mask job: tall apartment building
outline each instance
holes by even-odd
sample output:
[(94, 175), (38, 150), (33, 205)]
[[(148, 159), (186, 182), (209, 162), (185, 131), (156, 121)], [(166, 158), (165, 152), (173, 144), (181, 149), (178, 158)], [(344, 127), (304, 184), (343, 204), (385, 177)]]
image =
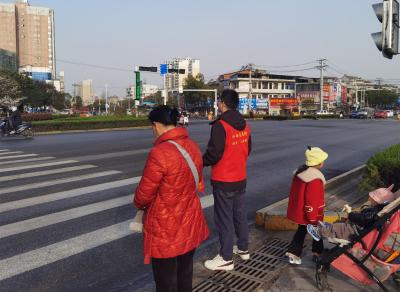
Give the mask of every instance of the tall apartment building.
[(88, 79), (90, 80), (82, 80), (81, 84), (80, 85), (80, 96), (82, 99), (82, 101), (83, 105), (87, 105), (92, 103), (93, 101), (93, 91), (92, 80)]
[(185, 79), (190, 75), (196, 77), (200, 72), (200, 60), (196, 59), (193, 59), (189, 57), (183, 58), (173, 58), (172, 60), (164, 62), (168, 65), (169, 69), (184, 69), (186, 74), (170, 73), (166, 74), (165, 83), (164, 85), (167, 90), (178, 90), (178, 88), (185, 85)]
[(8, 4), (0, 3), (0, 49), (6, 50), (8, 53), (15, 54), (19, 70), (34, 79), (43, 81), (55, 79), (56, 75), (55, 58), (55, 42), (54, 13), (52, 9), (47, 8), (30, 6), (28, 0), (19, 0), (14, 4)]

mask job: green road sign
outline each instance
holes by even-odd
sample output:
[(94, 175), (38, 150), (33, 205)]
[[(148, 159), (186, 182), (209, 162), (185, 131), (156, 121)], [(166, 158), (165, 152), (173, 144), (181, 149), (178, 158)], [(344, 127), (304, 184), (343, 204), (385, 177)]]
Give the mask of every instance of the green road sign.
[(136, 100), (140, 100), (141, 94), (141, 86), (140, 77), (140, 73), (139, 71), (135, 71), (136, 82), (135, 83), (136, 94), (135, 98)]

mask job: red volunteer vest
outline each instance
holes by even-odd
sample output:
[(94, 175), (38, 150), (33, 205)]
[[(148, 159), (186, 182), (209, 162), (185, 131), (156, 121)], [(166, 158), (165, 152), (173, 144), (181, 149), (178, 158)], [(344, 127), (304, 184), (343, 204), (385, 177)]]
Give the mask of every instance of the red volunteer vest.
[(246, 179), (246, 164), (248, 156), (248, 142), (250, 135), (250, 129), (246, 122), (246, 128), (240, 131), (235, 129), (230, 125), (221, 119), (220, 121), (224, 128), (226, 135), (224, 152), (222, 158), (216, 165), (212, 166), (211, 179), (215, 181), (226, 182), (238, 182)]

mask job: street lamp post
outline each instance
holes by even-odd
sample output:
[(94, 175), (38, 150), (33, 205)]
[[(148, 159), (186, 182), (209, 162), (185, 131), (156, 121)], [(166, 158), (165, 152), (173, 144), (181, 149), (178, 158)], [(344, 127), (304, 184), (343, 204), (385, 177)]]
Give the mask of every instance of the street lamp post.
[(105, 95), (106, 101), (105, 105), (106, 115), (108, 115), (108, 84), (105, 84), (105, 88), (106, 90)]

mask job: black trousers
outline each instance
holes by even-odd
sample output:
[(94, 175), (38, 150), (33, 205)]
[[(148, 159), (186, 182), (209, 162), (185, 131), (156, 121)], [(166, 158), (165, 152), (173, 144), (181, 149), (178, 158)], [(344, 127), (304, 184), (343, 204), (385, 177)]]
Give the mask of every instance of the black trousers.
[(156, 285), (156, 292), (192, 292), (193, 262), (193, 258), (195, 251), (195, 249), (187, 253), (173, 258), (169, 258), (161, 259), (152, 258), (152, 264), (153, 274)]
[(214, 187), (213, 186), (214, 206), (214, 219), (219, 235), (220, 246), (221, 245), (219, 254), (222, 256), (225, 261), (231, 261), (233, 257), (233, 251), (234, 239), (235, 233), (237, 238), (237, 245), (240, 250), (244, 251), (248, 251), (248, 243), (249, 231), (247, 219), (247, 214), (245, 208), (244, 195), (245, 197), (245, 190), (233, 192), (227, 192)]
[[(307, 230), (306, 225), (298, 225), (298, 228), (294, 236), (290, 245), (289, 244), (288, 252), (293, 254), (299, 257), (301, 257), (302, 252), (304, 243), (305, 237), (307, 234)], [(318, 241), (313, 240), (312, 245), (312, 252), (315, 253), (320, 254), (322, 253), (324, 248), (323, 244), (323, 240), (321, 239), (322, 240)]]

